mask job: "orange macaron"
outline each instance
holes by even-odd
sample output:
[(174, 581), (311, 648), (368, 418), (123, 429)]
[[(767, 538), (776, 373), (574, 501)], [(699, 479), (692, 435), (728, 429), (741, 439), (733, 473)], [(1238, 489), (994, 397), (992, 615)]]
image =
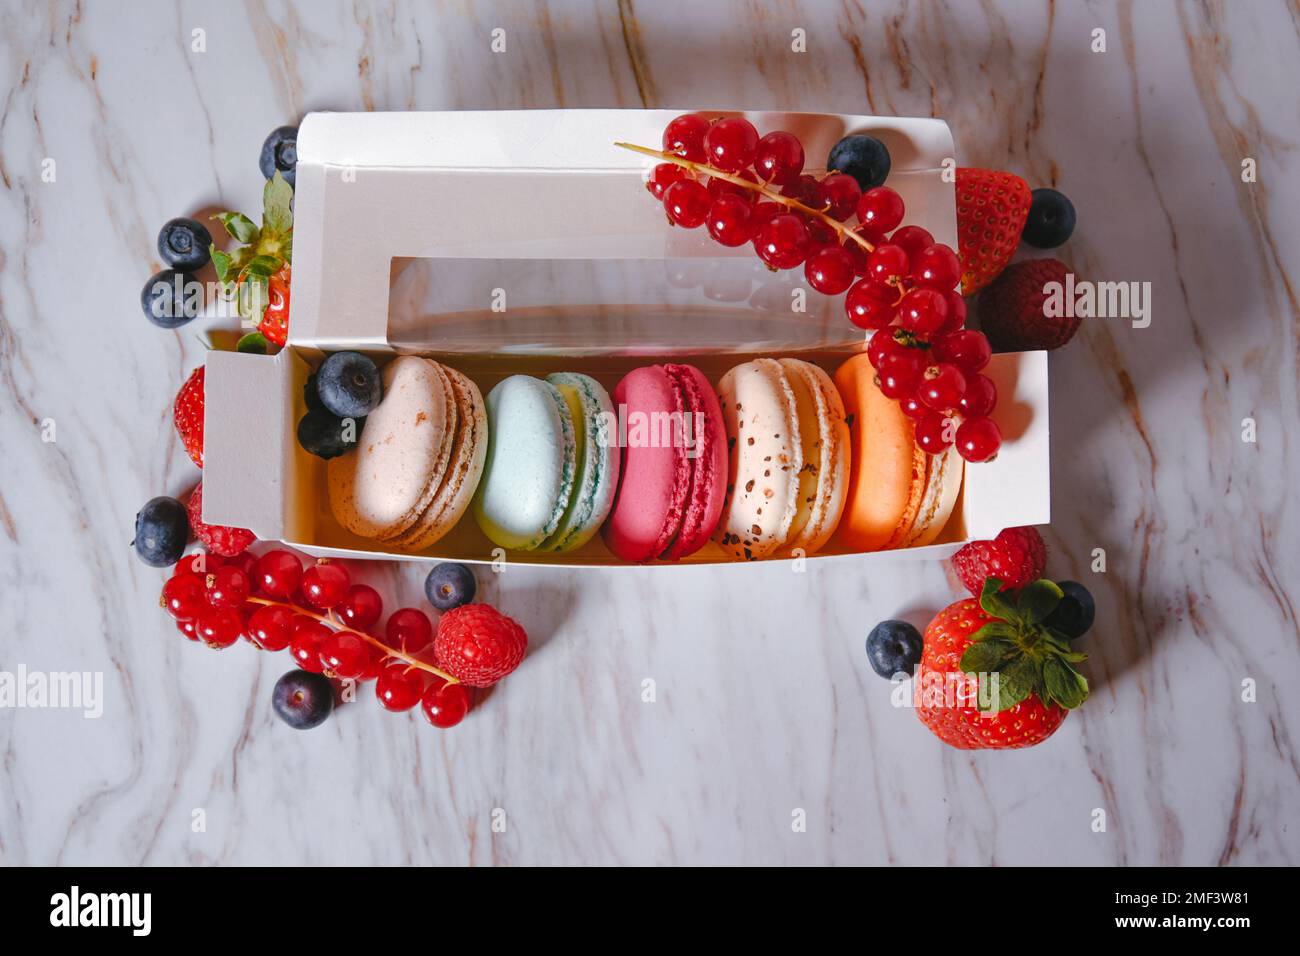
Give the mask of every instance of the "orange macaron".
[(859, 353), (840, 366), (833, 377), (848, 416), (852, 465), (845, 508), (834, 540), (845, 549), (864, 552), (931, 543), (947, 523), (959, 492), (963, 470), (960, 458), (954, 454), (928, 455), (916, 444), (914, 426), (897, 402), (883, 395), (875, 381), (875, 372), (866, 353)]

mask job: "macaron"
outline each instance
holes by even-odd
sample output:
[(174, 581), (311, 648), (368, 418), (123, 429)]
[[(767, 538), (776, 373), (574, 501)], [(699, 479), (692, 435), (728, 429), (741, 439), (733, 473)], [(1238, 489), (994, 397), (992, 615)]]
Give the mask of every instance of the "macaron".
[(471, 507), (481, 529), (490, 540), (506, 549), (531, 550), (539, 547), (558, 530), (568, 508), (577, 470), (577, 443), (573, 413), (561, 390), (549, 382), (526, 375), (514, 375), (503, 380), (490, 391), (486, 400), (489, 440), (483, 474)]
[(401, 550), (419, 550), (430, 546), (458, 522), (480, 477), (488, 438), (481, 394), (470, 379), (434, 361), (414, 356), (403, 356), (390, 361), (382, 371), (383, 399), (364, 421), (355, 452), (328, 461), (327, 480), (331, 510), (341, 525), (359, 536), (381, 540)]
[(854, 356), (838, 368), (833, 376), (850, 421), (851, 473), (844, 513), (834, 540), (846, 549), (865, 552), (931, 543), (948, 522), (961, 484), (964, 465), (958, 456), (947, 453), (929, 457), (915, 442), (914, 425), (895, 401), (886, 397), (875, 383), (875, 372), (865, 352)]
[(485, 403), (478, 387), (465, 375), (446, 366), (439, 366), (449, 380), (457, 411), (456, 426), (449, 459), (440, 487), (419, 519), (409, 528), (388, 540), (398, 550), (413, 552), (424, 550), (439, 540), (459, 522), (468, 508), (482, 475), (488, 444), (488, 428)]
[(730, 449), (728, 494), (718, 534), (719, 543), (731, 556), (751, 560), (767, 557), (814, 553), (824, 545), (838, 525), (846, 497), (849, 473), (849, 437), (843, 405), (835, 387), (823, 369), (802, 360), (761, 358), (736, 366), (723, 376), (718, 389)]
[(817, 365), (797, 359), (784, 358), (779, 360), (794, 393), (804, 465), (800, 471), (797, 511), (783, 548), (785, 553), (813, 554), (822, 548), (838, 526), (846, 499), (849, 479), (849, 456), (850, 438), (845, 409), (840, 395), (829, 375)]
[(577, 458), (575, 478), (568, 505), (556, 530), (539, 545), (539, 550), (565, 552), (579, 549), (595, 535), (611, 510), (618, 483), (620, 454), (616, 439), (616, 416), (612, 401), (606, 389), (591, 377), (577, 373), (560, 372), (549, 375), (545, 379), (558, 390), (567, 404), (574, 427)]
[(623, 377), (614, 389), (613, 400), (619, 414), (620, 476), (615, 501), (603, 531), (604, 542), (615, 555), (627, 561), (641, 563), (656, 559), (679, 560), (696, 552), (707, 543), (717, 525), (725, 497), (727, 455), (722, 413), (712, 388), (700, 369), (684, 364), (664, 364), (637, 368)]

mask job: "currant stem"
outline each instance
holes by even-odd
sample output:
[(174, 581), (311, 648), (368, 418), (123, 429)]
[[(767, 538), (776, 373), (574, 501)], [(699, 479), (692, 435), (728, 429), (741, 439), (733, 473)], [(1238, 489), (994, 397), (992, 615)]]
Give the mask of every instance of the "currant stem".
[(874, 251), (876, 246), (854, 231), (822, 211), (815, 209), (773, 190), (769, 184), (751, 182), (743, 177), (716, 169), (706, 164), (689, 160), (677, 155), (630, 143), (614, 142), (618, 147), (675, 164), (697, 173), (704, 173), (714, 178), (718, 178), (743, 188), (757, 192), (765, 198), (819, 220), (842, 236), (849, 237), (869, 253)]
[(390, 647), (372, 636), (343, 624), (331, 615), (321, 615), (289, 603), (251, 596), (246, 599), (249, 603), (283, 607), (294, 613), (305, 615), (314, 619), (336, 631), (340, 630), (355, 634), (369, 644), (382, 650), (389, 656), (400, 659), (410, 666), (427, 671), (439, 677), (449, 684), (461, 683), (458, 679), (439, 668), (396, 649)]

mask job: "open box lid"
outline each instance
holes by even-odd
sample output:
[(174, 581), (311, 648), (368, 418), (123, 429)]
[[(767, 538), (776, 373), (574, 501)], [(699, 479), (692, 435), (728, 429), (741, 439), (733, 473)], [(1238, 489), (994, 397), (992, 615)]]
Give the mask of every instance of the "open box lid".
[[(346, 346), (465, 352), (517, 351), (530, 353), (744, 351), (816, 349), (850, 344), (863, 338), (843, 317), (841, 297), (825, 297), (805, 289), (801, 270), (771, 273), (748, 248), (726, 249), (701, 230), (666, 228), (662, 207), (639, 184), (655, 161), (614, 145), (617, 139), (658, 148), (663, 128), (679, 110), (544, 110), (399, 113), (312, 113), (304, 119), (299, 132), (290, 343), (329, 350)], [(762, 131), (789, 129), (804, 142), (811, 171), (843, 135), (866, 131), (886, 142), (893, 160), (889, 183), (904, 197), (908, 222), (924, 225), (939, 241), (956, 247), (954, 187), (940, 173), (953, 152), (951, 133), (941, 120), (826, 114), (740, 112)]]

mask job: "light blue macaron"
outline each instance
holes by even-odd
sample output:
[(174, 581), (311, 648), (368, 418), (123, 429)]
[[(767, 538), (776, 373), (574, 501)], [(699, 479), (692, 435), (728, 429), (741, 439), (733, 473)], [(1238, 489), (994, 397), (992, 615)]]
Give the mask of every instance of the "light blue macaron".
[(499, 382), (485, 398), (489, 437), (484, 470), (472, 506), (477, 523), (491, 541), (510, 550), (530, 550), (538, 548), (557, 531), (567, 511), (573, 491), (578, 461), (577, 439), (570, 406), (556, 385), (530, 376), (516, 375)]
[(546, 381), (557, 388), (565, 399), (574, 422), (577, 448), (577, 469), (571, 500), (556, 530), (539, 546), (540, 550), (566, 552), (578, 549), (593, 537), (609, 514), (618, 484), (620, 450), (617, 444), (615, 411), (608, 392), (594, 378), (578, 373), (561, 372), (548, 375)]

